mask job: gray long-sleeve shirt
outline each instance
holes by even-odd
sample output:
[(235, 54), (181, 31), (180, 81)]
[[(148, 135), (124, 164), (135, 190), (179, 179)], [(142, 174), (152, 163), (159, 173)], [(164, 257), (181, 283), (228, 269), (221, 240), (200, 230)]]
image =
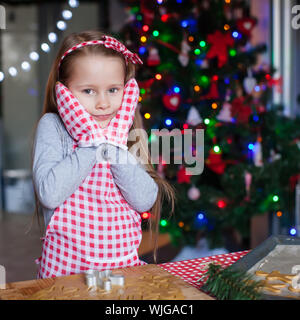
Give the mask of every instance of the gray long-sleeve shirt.
[[(62, 120), (56, 113), (46, 113), (41, 118), (38, 124), (34, 142), (33, 157), (33, 180), (38, 197), (42, 205), (43, 214), (46, 228), (55, 209), (59, 206), (70, 196), (76, 191), (90, 172), (103, 153), (99, 151), (99, 147), (103, 149), (103, 145), (96, 147), (79, 147), (73, 150), (73, 145), (74, 141), (66, 129)], [(114, 180), (124, 198), (133, 209), (138, 212), (143, 212), (152, 208), (157, 197), (158, 187), (153, 179), (131, 153), (115, 146), (107, 144), (108, 156), (111, 154), (118, 155), (117, 159), (126, 157), (129, 161), (124, 165), (124, 161), (113, 161), (110, 166)], [(105, 154), (103, 160), (106, 160)]]

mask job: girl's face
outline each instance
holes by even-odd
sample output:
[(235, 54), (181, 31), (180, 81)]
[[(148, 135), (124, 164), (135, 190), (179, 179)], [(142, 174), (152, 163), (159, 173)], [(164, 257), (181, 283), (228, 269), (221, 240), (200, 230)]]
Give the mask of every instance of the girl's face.
[(116, 114), (121, 105), (123, 96), (125, 75), (123, 63), (120, 58), (116, 57), (103, 56), (99, 55), (90, 55), (83, 57), (78, 57), (75, 61), (72, 71), (72, 76), (68, 83), (68, 88), (84, 107), (98, 123), (101, 128), (105, 128), (111, 120)]

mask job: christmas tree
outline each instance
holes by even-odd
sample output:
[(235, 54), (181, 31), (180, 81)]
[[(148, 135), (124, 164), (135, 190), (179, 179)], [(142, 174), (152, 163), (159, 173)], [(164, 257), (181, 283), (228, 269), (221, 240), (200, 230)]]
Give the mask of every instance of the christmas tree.
[(299, 119), (289, 119), (282, 114), (283, 106), (271, 105), (271, 90), (281, 90), (281, 79), (275, 79), (272, 66), (257, 63), (258, 56), (267, 50), (266, 45), (252, 46), (250, 41), (253, 29), (257, 22), (255, 17), (250, 16), (249, 1), (237, 0), (202, 0), (146, 1), (122, 1), (128, 14), (128, 18), (119, 35), (130, 50), (138, 52), (144, 63), (138, 70), (137, 77), (141, 91), (140, 104), (145, 127), (151, 140), (151, 129), (204, 129), (204, 147), (205, 167), (202, 175), (188, 175), (188, 165), (166, 164), (162, 157), (160, 164), (154, 165), (158, 172), (175, 186), (177, 191), (177, 202), (174, 216), (170, 219), (169, 214), (170, 208), (164, 204), (160, 226), (161, 232), (169, 232), (174, 245), (195, 244), (199, 236), (206, 236), (212, 247), (222, 245), (224, 241), (223, 235), (225, 230), (232, 228), (238, 232), (243, 239), (249, 239), (249, 222), (253, 216), (268, 213), (281, 217), (281, 225), (289, 229), (293, 227), (295, 186), (300, 170), (300, 153), (299, 149), (300, 127)]

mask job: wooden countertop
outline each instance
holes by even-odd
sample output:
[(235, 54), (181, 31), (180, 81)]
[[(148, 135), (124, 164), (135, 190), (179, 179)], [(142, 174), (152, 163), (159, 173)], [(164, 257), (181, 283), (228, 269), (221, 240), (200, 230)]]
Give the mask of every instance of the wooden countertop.
[(6, 289), (0, 290), (0, 300), (25, 300), (29, 299), (38, 300), (47, 300), (51, 299), (68, 300), (165, 300), (215, 300), (178, 277), (174, 276), (157, 265), (149, 264), (147, 265), (114, 270), (111, 272), (125, 275), (125, 287), (114, 286), (110, 292), (106, 292), (102, 289), (94, 291), (90, 291), (85, 283), (85, 274), (79, 274), (54, 278), (31, 280), (27, 281), (15, 282), (6, 284)]

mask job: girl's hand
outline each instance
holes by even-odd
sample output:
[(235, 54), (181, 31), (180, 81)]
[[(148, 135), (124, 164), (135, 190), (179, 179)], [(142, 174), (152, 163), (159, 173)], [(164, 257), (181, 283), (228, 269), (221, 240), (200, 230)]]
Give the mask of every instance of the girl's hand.
[(104, 142), (107, 142), (107, 137), (99, 130), (99, 126), (93, 118), (80, 103), (76, 97), (72, 93), (69, 89), (60, 82), (57, 82), (55, 87), (56, 91), (56, 99), (58, 111), (69, 133), (78, 144), (80, 147), (84, 147), (97, 146)]
[(121, 106), (118, 111), (114, 118), (110, 121), (107, 127), (102, 130), (107, 138), (108, 136), (108, 141), (106, 142), (120, 147), (127, 150), (127, 146), (128, 134), (133, 122), (134, 117), (139, 97), (139, 88), (137, 83), (135, 79), (130, 79), (126, 84), (124, 90), (123, 98)]
[(114, 117), (105, 128), (101, 128), (91, 115), (87, 111), (69, 89), (60, 82), (56, 82), (56, 98), (58, 111), (69, 133), (77, 142), (79, 147), (83, 147), (98, 146), (103, 143), (109, 143), (127, 150), (128, 133), (132, 125), (139, 96), (139, 88), (135, 79), (130, 79), (126, 84), (124, 90), (122, 103), (118, 111)]

